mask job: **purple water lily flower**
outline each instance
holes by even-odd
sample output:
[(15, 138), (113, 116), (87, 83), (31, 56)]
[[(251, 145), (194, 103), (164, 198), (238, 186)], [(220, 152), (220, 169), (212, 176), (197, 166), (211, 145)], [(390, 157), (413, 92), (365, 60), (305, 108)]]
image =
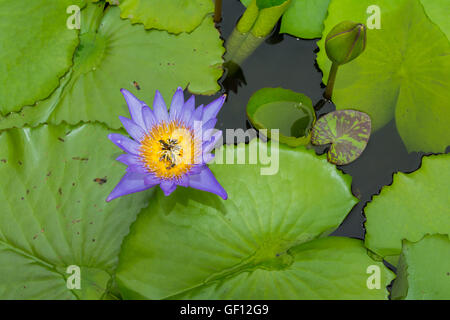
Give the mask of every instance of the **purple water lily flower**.
[(216, 194), (227, 200), (227, 194), (223, 187), (219, 184), (207, 165), (214, 157), (211, 153), (216, 143), (223, 136), (221, 131), (214, 132), (214, 127), (217, 121), (216, 117), (225, 100), (225, 96), (221, 97), (204, 107), (202, 105), (196, 108), (194, 95), (184, 102), (183, 90), (179, 87), (173, 96), (169, 112), (159, 91), (156, 91), (153, 106), (153, 110), (125, 89), (121, 89), (129, 108), (131, 119), (119, 117), (124, 127), (132, 138), (132, 139), (119, 134), (112, 133), (107, 137), (126, 153), (119, 156), (117, 160), (127, 165), (126, 173), (105, 201), (110, 201), (121, 196), (145, 190), (159, 185), (167, 197), (175, 190), (177, 186), (190, 187)]

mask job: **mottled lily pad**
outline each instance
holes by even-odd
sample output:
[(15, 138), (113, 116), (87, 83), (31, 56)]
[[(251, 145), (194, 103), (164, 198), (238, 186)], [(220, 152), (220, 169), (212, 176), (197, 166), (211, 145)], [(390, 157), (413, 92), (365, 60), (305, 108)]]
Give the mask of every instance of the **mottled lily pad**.
[(250, 99), (247, 106), (247, 116), (254, 127), (258, 129), (268, 129), (268, 134), (269, 138), (273, 138), (270, 129), (279, 129), (279, 141), (293, 147), (308, 144), (310, 140), (312, 127), (315, 121), (315, 113), (310, 99), (305, 95), (281, 88), (263, 88), (255, 93)]
[[(39, 102), (34, 106), (25, 107), (20, 113), (14, 113), (0, 120), (0, 129), (10, 128), (15, 126), (20, 127), (26, 124), (34, 126), (40, 123), (58, 124), (64, 122), (75, 124), (81, 121), (97, 121), (105, 123), (112, 128), (122, 127), (117, 115), (127, 114), (127, 106), (120, 92), (121, 87), (131, 91), (140, 99), (151, 105), (156, 89), (160, 90), (165, 99), (169, 100), (178, 86), (187, 87), (190, 92), (198, 94), (212, 94), (221, 89), (217, 82), (223, 72), (222, 66), (224, 49), (219, 33), (215, 27), (211, 17), (206, 18), (196, 30), (189, 34), (171, 35), (164, 31), (152, 30), (147, 32), (141, 24), (131, 25), (130, 21), (119, 19), (120, 8), (111, 5), (104, 13), (102, 5), (90, 4), (82, 13), (82, 27), (79, 47), (74, 56), (74, 65), (61, 80), (61, 84), (48, 99)], [(138, 83), (139, 89), (135, 87), (134, 82)]]
[(311, 142), (316, 145), (322, 145), (331, 144), (328, 154), (328, 160), (333, 163), (339, 165), (346, 165), (356, 160), (362, 153), (365, 149), (369, 140), (371, 131), (371, 119), (367, 114), (352, 110), (339, 110), (328, 114), (318, 119), (313, 129), (312, 134)]
[[(398, 131), (408, 150), (439, 153), (444, 151), (450, 144), (450, 136), (448, 128), (450, 121), (450, 83), (449, 79), (450, 69), (450, 42), (438, 26), (430, 20), (419, 0), (341, 0), (331, 2), (325, 22), (324, 34), (328, 34), (335, 25), (346, 20), (362, 23), (367, 23), (367, 8), (372, 5), (378, 5), (381, 10), (381, 29), (367, 29), (367, 50), (357, 59), (339, 68), (333, 95), (333, 101), (338, 109), (345, 109), (350, 106), (371, 116), (373, 131), (380, 129), (395, 119)], [(331, 62), (325, 53), (325, 41), (323, 37), (318, 43), (320, 50), (317, 61), (324, 74), (324, 82), (327, 83)]]
[(66, 23), (70, 16), (66, 11), (70, 5), (80, 5), (81, 1), (75, 0), (42, 0), (38, 1), (20, 0), (0, 0), (0, 116), (14, 111), (18, 111), (25, 105), (30, 105), (49, 96), (59, 84), (59, 78), (66, 73), (72, 64), (72, 56), (78, 44), (78, 30), (68, 28)]
[(416, 243), (404, 241), (399, 264), (397, 271), (398, 276), (394, 282), (392, 290), (392, 299), (421, 300), (450, 300), (450, 243), (448, 235), (428, 235)]

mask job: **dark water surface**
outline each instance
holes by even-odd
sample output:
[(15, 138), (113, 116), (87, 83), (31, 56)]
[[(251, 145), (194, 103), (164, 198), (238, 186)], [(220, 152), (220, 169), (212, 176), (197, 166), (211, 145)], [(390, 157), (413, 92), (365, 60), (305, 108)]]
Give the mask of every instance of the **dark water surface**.
[[(325, 90), (322, 84), (322, 75), (316, 64), (317, 40), (305, 40), (286, 35), (280, 35), (276, 30), (241, 66), (242, 71), (227, 79), (225, 75), (220, 81), (223, 90), (213, 97), (198, 97), (197, 104), (205, 104), (224, 93), (228, 93), (228, 98), (219, 115), (217, 129), (248, 129), (249, 125), (246, 114), (246, 105), (252, 94), (264, 87), (281, 87), (305, 94), (311, 98), (314, 105), (322, 99)], [(365, 220), (363, 210), (367, 202), (371, 200), (372, 196), (379, 193), (382, 187), (392, 183), (392, 177), (395, 172), (411, 172), (417, 170), (420, 166), (423, 154), (413, 153), (408, 153), (397, 131), (394, 120), (389, 125), (372, 135), (369, 144), (360, 158), (347, 166), (337, 167), (353, 177), (352, 190), (354, 195), (361, 200), (353, 209), (333, 235), (364, 239), (365, 230), (363, 224)], [(238, 0), (223, 1), (223, 9), (222, 22), (217, 24), (224, 40), (228, 38), (245, 8)], [(317, 112), (318, 116), (335, 109), (333, 103), (328, 103)], [(317, 153), (323, 153), (325, 148), (316, 148)], [(316, 190), (325, 194), (328, 190)]]

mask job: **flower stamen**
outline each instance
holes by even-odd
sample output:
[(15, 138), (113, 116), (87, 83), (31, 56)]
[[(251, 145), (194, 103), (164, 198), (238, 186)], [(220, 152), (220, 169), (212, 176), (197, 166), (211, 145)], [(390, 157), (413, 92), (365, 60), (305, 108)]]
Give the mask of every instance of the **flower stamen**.
[(181, 123), (177, 121), (173, 121), (168, 123), (163, 122), (155, 126), (144, 138), (141, 142), (140, 156), (142, 161), (146, 168), (158, 178), (167, 179), (179, 179), (185, 174), (189, 172), (195, 162), (197, 156), (201, 147), (201, 142), (197, 142), (194, 136), (192, 129), (186, 127)]
[(181, 159), (183, 155), (183, 151), (182, 147), (177, 143), (179, 143), (177, 139), (173, 139), (169, 138), (169, 139), (165, 141), (161, 139), (159, 141), (161, 145), (161, 149), (160, 153), (161, 155), (159, 159), (160, 162), (165, 162), (166, 166), (166, 169), (169, 170), (173, 168), (180, 163)]

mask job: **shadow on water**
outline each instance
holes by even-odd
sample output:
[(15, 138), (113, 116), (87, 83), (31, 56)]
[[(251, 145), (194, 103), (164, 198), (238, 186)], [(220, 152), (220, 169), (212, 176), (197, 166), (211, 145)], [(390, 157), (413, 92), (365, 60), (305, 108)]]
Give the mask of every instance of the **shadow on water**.
[[(227, 71), (220, 81), (223, 89), (213, 97), (198, 97), (197, 104), (205, 104), (225, 93), (229, 94), (227, 100), (219, 115), (217, 129), (236, 129), (241, 128), (245, 130), (251, 128), (246, 115), (246, 105), (252, 94), (263, 87), (281, 87), (305, 94), (311, 98), (316, 107), (317, 117), (336, 109), (332, 102), (322, 100), (325, 88), (322, 82), (322, 75), (316, 63), (316, 55), (318, 51), (316, 40), (305, 40), (286, 35), (280, 35), (276, 29), (254, 52), (241, 66), (233, 66), (234, 70), (233, 75), (227, 77)], [(391, 184), (394, 172), (411, 172), (416, 170), (420, 167), (423, 154), (415, 153), (408, 153), (397, 131), (394, 120), (385, 127), (372, 135), (370, 142), (361, 157), (349, 165), (337, 167), (342, 171), (352, 176), (353, 180), (352, 187), (352, 193), (361, 200), (353, 209), (333, 235), (364, 239), (365, 230), (363, 225), (365, 220), (363, 209), (375, 194), (379, 193), (383, 186)], [(237, 0), (223, 2), (223, 20), (218, 26), (223, 38), (227, 39), (231, 34), (238, 20), (246, 8)], [(320, 154), (325, 152), (327, 148), (317, 147), (316, 152)]]
[(340, 170), (352, 176), (352, 193), (361, 200), (353, 209), (339, 228), (333, 235), (353, 237), (363, 239), (364, 237), (364, 226), (365, 218), (363, 214), (363, 209), (375, 194), (379, 194), (383, 186), (392, 184), (394, 172), (403, 172), (407, 173), (412, 172), (420, 168), (423, 153), (409, 153), (399, 135), (396, 128), (395, 121), (391, 121), (387, 126), (373, 134), (363, 154), (356, 161), (345, 166), (338, 166)]
[[(246, 128), (247, 119), (245, 109), (248, 101), (253, 93), (264, 87), (281, 87), (303, 93), (311, 97), (314, 103), (321, 99), (324, 91), (321, 87), (321, 74), (315, 66), (316, 55), (314, 51), (318, 48), (315, 40), (301, 40), (285, 35), (278, 36), (274, 31), (254, 52), (241, 66), (240, 71), (234, 72), (233, 77), (226, 78), (227, 71), (221, 80), (222, 90), (213, 97), (198, 97), (198, 103), (206, 103), (227, 92), (228, 97), (225, 105), (219, 115), (217, 129), (223, 129)], [(222, 22), (218, 25), (223, 39), (228, 39), (245, 8), (238, 0), (223, 1)]]

